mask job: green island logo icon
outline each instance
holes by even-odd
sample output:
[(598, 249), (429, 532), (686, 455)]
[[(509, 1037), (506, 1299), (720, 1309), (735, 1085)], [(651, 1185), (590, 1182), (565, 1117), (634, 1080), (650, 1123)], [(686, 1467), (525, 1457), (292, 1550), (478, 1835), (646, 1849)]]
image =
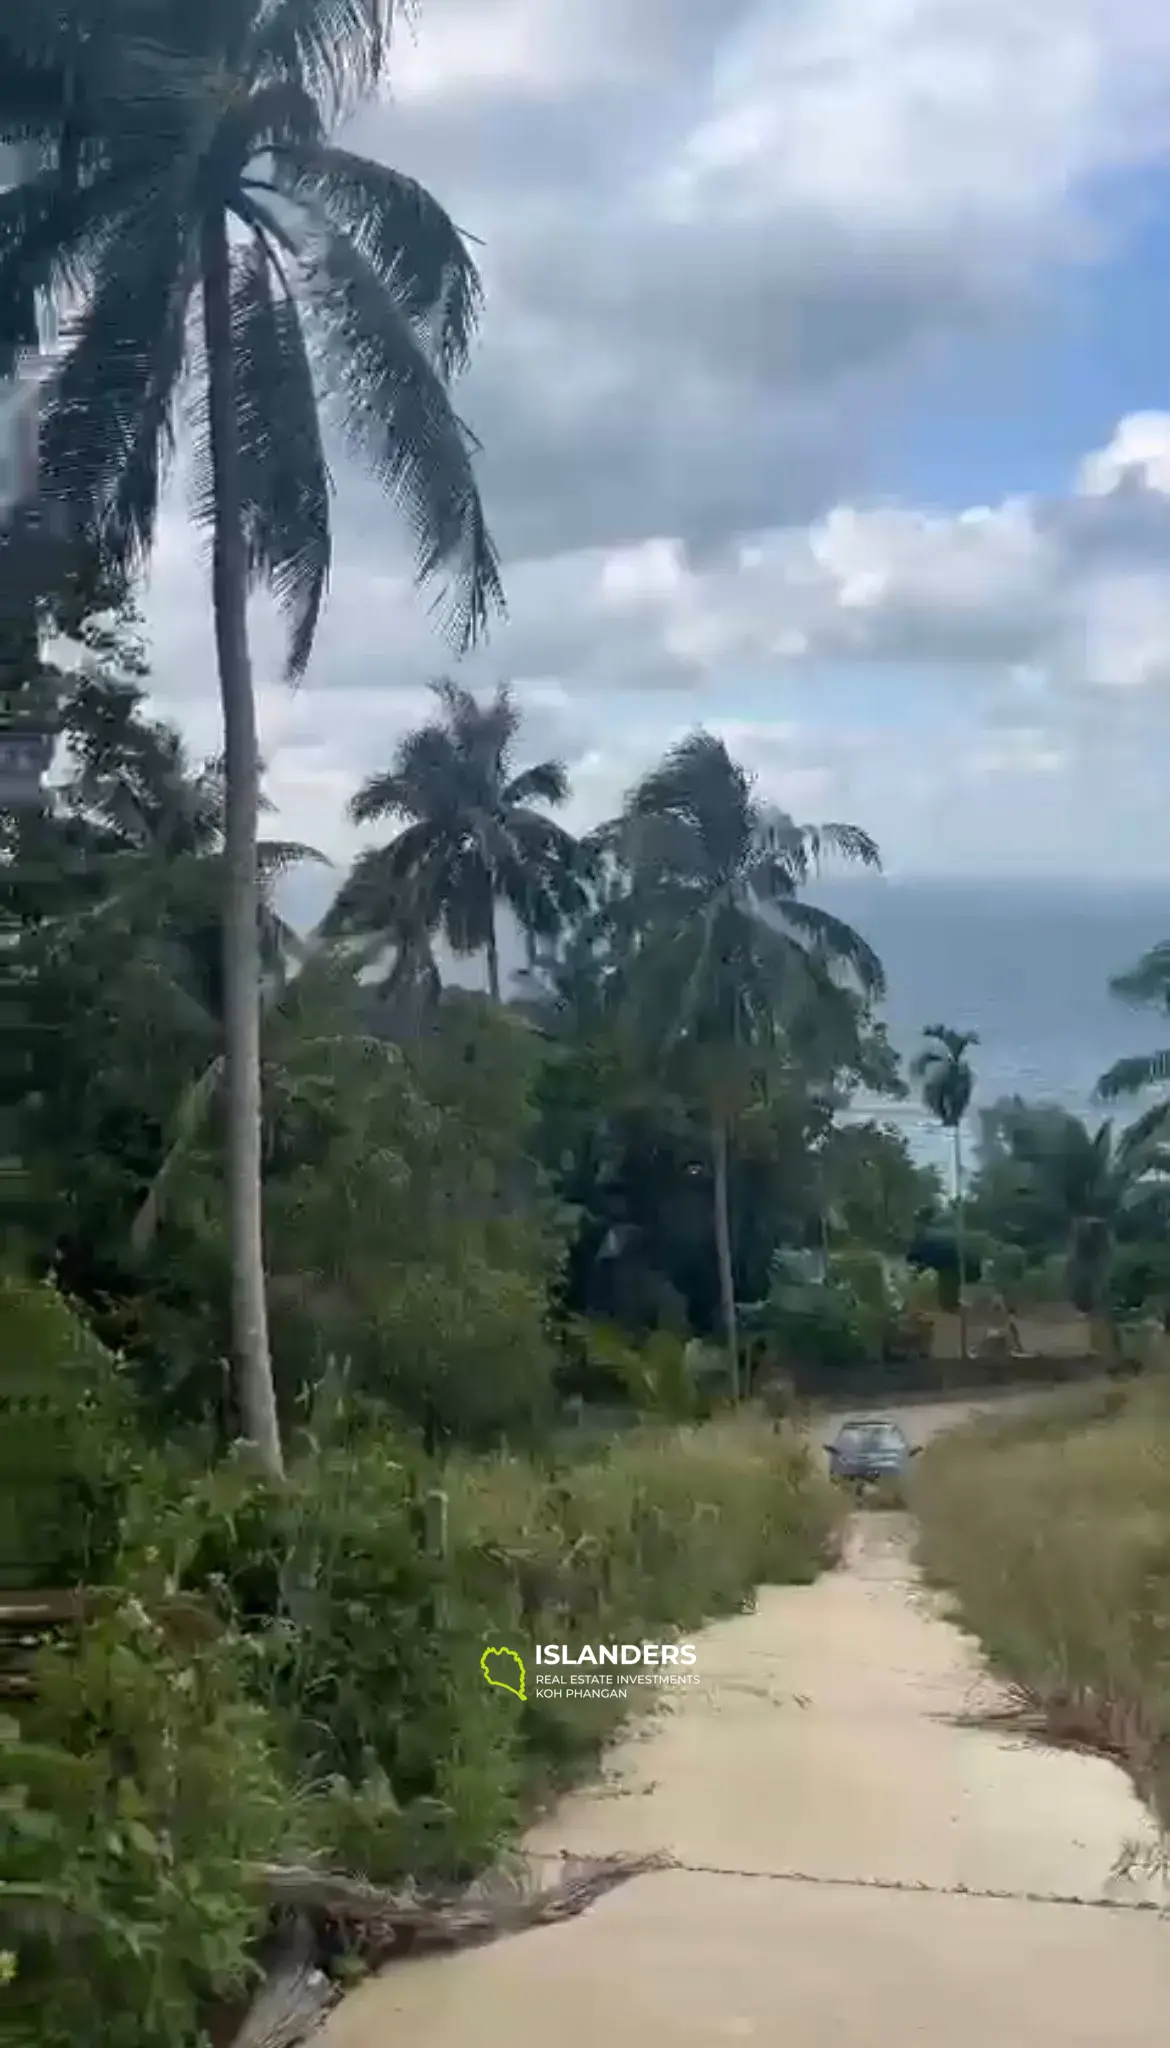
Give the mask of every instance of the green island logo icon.
[[(525, 1667), (523, 1660), (516, 1652), (504, 1646), (492, 1647), (484, 1650), (479, 1661), (482, 1674), (488, 1684), (510, 1692), (523, 1702), (527, 1699)], [(490, 1659), (509, 1660), (501, 1667), (489, 1668)]]

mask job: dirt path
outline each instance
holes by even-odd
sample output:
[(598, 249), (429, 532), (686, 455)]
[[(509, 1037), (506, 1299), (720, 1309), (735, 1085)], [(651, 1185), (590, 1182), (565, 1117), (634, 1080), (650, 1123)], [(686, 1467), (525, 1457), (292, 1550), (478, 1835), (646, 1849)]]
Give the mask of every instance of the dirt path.
[(669, 1849), (681, 1867), (635, 1880), (578, 1920), (457, 1957), (405, 1965), (362, 1988), (330, 2021), (322, 2048), (538, 2048), (644, 2048), (657, 2039), (688, 2047), (736, 2040), (805, 2048), (983, 2048), (1002, 2040), (1017, 2048), (1145, 2048), (1164, 2042), (1170, 1999), (1170, 1927), (1135, 1883), (1110, 1881), (1122, 1845), (1151, 1831), (1121, 1774), (1099, 1761), (1041, 1752), (961, 1719), (995, 1698), (968, 1644), (933, 1612), (908, 1566), (907, 1533), (893, 1517), (859, 1517), (845, 1568), (810, 1588), (765, 1590), (754, 1615), (714, 1626), (699, 1639), (701, 1685), (619, 1749), (603, 1786), (570, 1799), (532, 1839), (535, 1850), (586, 1852)]

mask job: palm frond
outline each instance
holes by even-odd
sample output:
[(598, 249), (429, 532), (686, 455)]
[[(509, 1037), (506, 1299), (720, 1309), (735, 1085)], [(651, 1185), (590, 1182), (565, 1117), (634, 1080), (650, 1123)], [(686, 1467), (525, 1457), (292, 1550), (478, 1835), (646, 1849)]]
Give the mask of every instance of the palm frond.
[(217, 1056), (186, 1090), (175, 1113), (167, 1152), (132, 1222), (130, 1233), (131, 1249), (140, 1256), (149, 1249), (165, 1217), (166, 1205), (174, 1183), (194, 1144), (203, 1129), (223, 1073), (223, 1058)]
[(558, 807), (567, 801), (569, 793), (569, 777), (564, 763), (550, 759), (522, 771), (506, 784), (503, 791), (503, 799), (506, 804), (518, 806), (541, 802)]
[(47, 386), (41, 406), (40, 485), (43, 497), (59, 502), (70, 525), (100, 534), (121, 565), (136, 566), (151, 549), (163, 477), (173, 449), (173, 412), (185, 364), (187, 313), (197, 271), (189, 222), (175, 211), (175, 193), (153, 192), (139, 210), (122, 221), (97, 260), (93, 294), (66, 329), (64, 359)]
[(1117, 1139), (1117, 1152), (1122, 1162), (1127, 1163), (1139, 1154), (1149, 1163), (1161, 1165), (1164, 1158), (1155, 1142), (1163, 1138), (1170, 1125), (1170, 1102), (1155, 1102), (1121, 1130)]
[[(331, 562), (330, 482), (323, 449), (313, 376), (296, 303), (275, 284), (269, 252), (257, 238), (236, 268), (233, 283), (234, 372), (245, 526), (252, 574), (270, 587), (289, 628), (288, 674), (293, 680), (305, 674), (329, 581)], [(208, 460), (202, 510), (205, 521), (214, 511), (214, 497)]]
[(329, 126), (379, 84), (384, 74), (394, 21), (410, 10), (403, 0), (261, 0), (245, 57), (245, 70), (255, 79), (287, 79), (303, 85), (323, 105)]
[(406, 735), (397, 749), (393, 769), (370, 775), (349, 802), (349, 816), (356, 825), (392, 816), (423, 818), (439, 816), (451, 807), (452, 774), (455, 767), (449, 738), (439, 727), (428, 726)]
[(336, 147), (279, 147), (275, 158), (274, 181), (294, 199), (315, 208), (357, 250), (419, 334), (445, 380), (466, 367), (480, 317), (483, 295), (478, 270), (459, 232), (443, 208), (421, 184), (390, 167)]
[(1170, 1081), (1170, 1049), (1162, 1049), (1150, 1053), (1127, 1056), (1114, 1063), (1099, 1079), (1095, 1092), (1098, 1099), (1106, 1103), (1139, 1093), (1150, 1087), (1164, 1085)]
[(868, 997), (879, 1000), (884, 994), (886, 986), (884, 969), (880, 958), (868, 942), (848, 923), (816, 905), (796, 900), (788, 900), (773, 908), (773, 912), (798, 934), (810, 951), (827, 965), (844, 967), (850, 972)]
[[(1125, 1155), (1131, 1155), (1138, 1151), (1144, 1152), (1170, 1128), (1170, 1100), (1163, 1100), (1150, 1107), (1122, 1130), (1118, 1142), (1119, 1148)], [(1158, 1164), (1163, 1165), (1163, 1156), (1159, 1153)]]
[(0, 192), (0, 347), (9, 361), (11, 351), (35, 348), (37, 334), (28, 324), (28, 308), (81, 294), (91, 282), (93, 265), (117, 223), (119, 207), (130, 206), (134, 189), (122, 167), (101, 174), (82, 189), (64, 189), (54, 165)]
[(1109, 985), (1112, 993), (1120, 999), (1137, 1007), (1156, 1007), (1170, 1010), (1170, 941), (1162, 942), (1147, 950), (1133, 968), (1112, 978)]
[(802, 829), (814, 860), (818, 865), (822, 864), (827, 854), (834, 854), (851, 864), (880, 871), (882, 863), (879, 849), (873, 837), (861, 828), (845, 823), (831, 822), (817, 825), (806, 825)]
[(702, 729), (685, 737), (670, 750), (661, 763), (641, 779), (626, 801), (626, 813), (632, 817), (673, 817), (692, 828), (704, 850), (706, 865), (724, 874), (739, 869), (755, 836), (760, 817), (753, 799), (751, 779), (743, 768), (732, 760), (723, 741)]
[(322, 113), (316, 98), (301, 82), (280, 77), (256, 84), (221, 116), (217, 137), (217, 151), (236, 157), (242, 173), (254, 160), (282, 147), (313, 148), (323, 139)]
[(415, 877), (429, 870), (438, 844), (434, 828), (426, 821), (409, 826), (387, 845), (366, 849), (357, 857), (320, 926), (325, 937), (385, 932), (399, 927), (406, 907), (416, 920), (420, 913), (420, 889)]
[(262, 879), (267, 882), (280, 878), (297, 866), (308, 863), (326, 866), (332, 866), (329, 856), (306, 843), (266, 840), (257, 845), (257, 859)]
[(505, 609), (498, 560), (488, 531), (471, 458), (471, 437), (452, 407), (444, 382), (394, 295), (356, 248), (334, 234), (305, 268), (309, 302), (323, 344), (346, 434), (385, 490), (398, 504), (414, 537), (416, 578), (423, 584), (440, 577), (446, 585), (446, 623), (458, 648), (467, 648), (485, 631), (492, 615)]

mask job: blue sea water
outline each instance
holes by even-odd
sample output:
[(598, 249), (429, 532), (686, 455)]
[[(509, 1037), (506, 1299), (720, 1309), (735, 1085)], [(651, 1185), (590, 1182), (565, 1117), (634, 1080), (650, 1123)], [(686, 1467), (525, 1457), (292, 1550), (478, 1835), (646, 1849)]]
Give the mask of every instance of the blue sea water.
[[(820, 900), (861, 929), (885, 962), (889, 988), (885, 1013), (894, 1045), (908, 1059), (919, 1048), (923, 1026), (938, 1022), (977, 1032), (973, 1134), (979, 1108), (1013, 1092), (1061, 1103), (1080, 1116), (1101, 1116), (1092, 1094), (1100, 1074), (1120, 1056), (1170, 1043), (1170, 1019), (1132, 1010), (1109, 994), (1109, 977), (1131, 966), (1153, 944), (1170, 938), (1170, 886), (1083, 887), (1070, 883), (942, 881), (866, 877), (826, 880), (817, 891)], [(304, 929), (322, 914), (335, 883), (308, 869), (286, 885), (286, 913)], [(881, 1111), (897, 1120), (922, 1156), (938, 1157), (938, 1132), (912, 1102)], [(522, 966), (524, 951), (504, 920), (500, 950), (506, 974)], [(479, 986), (483, 969), (475, 962), (449, 962), (452, 978)]]
[[(1140, 886), (1090, 889), (1069, 884), (884, 880), (867, 878), (822, 884), (820, 900), (855, 924), (873, 944), (886, 966), (889, 990), (885, 1013), (892, 1041), (909, 1058), (919, 1046), (923, 1027), (936, 1022), (978, 1032), (980, 1041), (972, 1056), (976, 1079), (974, 1111), (1012, 1093), (1059, 1102), (1080, 1116), (1099, 1117), (1105, 1113), (1093, 1101), (1094, 1086), (1103, 1071), (1122, 1055), (1170, 1043), (1170, 1020), (1125, 1006), (1109, 993), (1109, 978), (1133, 965), (1147, 948), (1170, 937), (1170, 889)], [(937, 1156), (937, 1139), (921, 1112), (911, 1105), (895, 1114), (918, 1150)]]

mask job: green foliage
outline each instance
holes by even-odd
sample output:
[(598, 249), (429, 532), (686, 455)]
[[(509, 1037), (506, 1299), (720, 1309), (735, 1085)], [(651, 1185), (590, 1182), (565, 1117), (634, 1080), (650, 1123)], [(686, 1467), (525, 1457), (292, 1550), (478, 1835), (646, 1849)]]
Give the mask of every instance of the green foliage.
[(848, 1283), (833, 1278), (821, 1284), (780, 1278), (774, 1286), (761, 1322), (775, 1345), (781, 1362), (791, 1367), (801, 1381), (817, 1382), (824, 1374), (880, 1357), (884, 1313), (860, 1302)]
[(1146, 1316), (1155, 1316), (1164, 1321), (1170, 1313), (1170, 1247), (1162, 1240), (1140, 1240), (1116, 1247), (1110, 1263), (1107, 1282), (1110, 1311), (1120, 1321)]
[(400, 1441), (374, 1431), (359, 1415), (295, 1465), (284, 1488), (270, 1488), (242, 1467), (214, 1473), (153, 1517), (146, 1548), (157, 1570), (184, 1591), (207, 1596), (246, 1642), (245, 1679), (250, 1696), (267, 1709), (283, 1750), (286, 1775), (300, 1790), (304, 1821), (330, 1856), (343, 1844), (356, 1867), (377, 1878), (467, 1874), (490, 1857), (514, 1819), (517, 1775), (505, 1728), (485, 1710), (478, 1661), (491, 1617), (443, 1560), (428, 1555), (420, 1540), (418, 1504), (424, 1469)]
[(203, 2048), (209, 1999), (242, 1989), (250, 1981), (253, 1948), (265, 1918), (247, 1869), (273, 1856), (288, 1841), (287, 1798), (266, 1716), (242, 1696), (236, 1647), (227, 1639), (203, 1645), (197, 1660), (175, 1646), (135, 1599), (112, 1600), (74, 1649), (49, 1650), (37, 1661), (37, 1701), (0, 1742), (0, 1925), (2, 1944), (17, 1955), (15, 1981), (3, 1992), (6, 2039), (57, 2048), (97, 2038), (110, 2048)]
[(1001, 1298), (1009, 1309), (1014, 1311), (1022, 1306), (1027, 1287), (1028, 1265), (1026, 1254), (1019, 1246), (992, 1246), (982, 1265), (982, 1276), (985, 1286), (993, 1295)]
[(596, 1381), (612, 1386), (619, 1399), (641, 1415), (679, 1423), (695, 1417), (700, 1410), (701, 1396), (688, 1365), (687, 1344), (681, 1336), (669, 1330), (654, 1330), (637, 1342), (615, 1325), (603, 1322), (579, 1320), (565, 1334), (566, 1344), (579, 1354), (585, 1369)]
[[(203, 1468), (193, 1453), (158, 1455), (136, 1441), (124, 1410), (116, 1426), (128, 1434), (105, 1562), (110, 1586), (90, 1623), (38, 1657), (35, 1698), (0, 1749), (0, 1945), (18, 1953), (17, 1985), (4, 1994), (28, 2041), (65, 2042), (90, 2032), (118, 2048), (201, 2047), (210, 2006), (244, 1987), (263, 1922), (262, 1890), (248, 1873), (265, 1860), (319, 1855), (379, 1879), (467, 1879), (500, 1851), (537, 1797), (589, 1761), (620, 1720), (620, 1702), (514, 1702), (483, 1684), (479, 1658), (490, 1643), (638, 1639), (695, 1628), (709, 1615), (738, 1611), (760, 1580), (810, 1578), (833, 1556), (839, 1506), (798, 1442), (747, 1418), (695, 1430), (643, 1429), (596, 1455), (562, 1464), (461, 1452), (441, 1468), (379, 1421), (368, 1400), (337, 1386), (320, 1403), (285, 1481), (274, 1484), (240, 1461)], [(63, 1381), (98, 1439), (115, 1418), (93, 1407), (112, 1361), (45, 1292), (26, 1292), (16, 1313), (42, 1335), (38, 1379)]]
[[(952, 1224), (941, 1222), (928, 1224), (916, 1233), (907, 1250), (907, 1257), (912, 1268), (934, 1275), (938, 1305), (944, 1312), (953, 1312), (958, 1304), (959, 1282), (959, 1252), (957, 1234)], [(968, 1240), (964, 1248), (964, 1270), (968, 1281), (978, 1283), (982, 1277), (982, 1246), (978, 1236)]]
[(860, 1307), (883, 1312), (893, 1304), (884, 1261), (879, 1253), (867, 1250), (845, 1250), (832, 1253), (829, 1266), (830, 1277), (850, 1292)]
[(833, 1229), (849, 1242), (902, 1254), (920, 1227), (923, 1217), (937, 1212), (942, 1206), (942, 1186), (936, 1169), (916, 1164), (904, 1134), (873, 1121), (832, 1127), (820, 1153), (828, 1216)]
[(972, 1188), (972, 1215), (1036, 1267), (1063, 1254), (1065, 1297), (1082, 1313), (1097, 1316), (1109, 1308), (1108, 1275), (1117, 1242), (1155, 1237), (1170, 1212), (1170, 1157), (1147, 1118), (1118, 1131), (1108, 1119), (1092, 1129), (1058, 1105), (1027, 1102), (1017, 1098), (1001, 1102), (984, 1115), (980, 1167)]
[(116, 1551), (123, 1494), (135, 1459), (129, 1392), (112, 1356), (52, 1287), (0, 1278), (0, 1587), (65, 1586), (101, 1577)]

